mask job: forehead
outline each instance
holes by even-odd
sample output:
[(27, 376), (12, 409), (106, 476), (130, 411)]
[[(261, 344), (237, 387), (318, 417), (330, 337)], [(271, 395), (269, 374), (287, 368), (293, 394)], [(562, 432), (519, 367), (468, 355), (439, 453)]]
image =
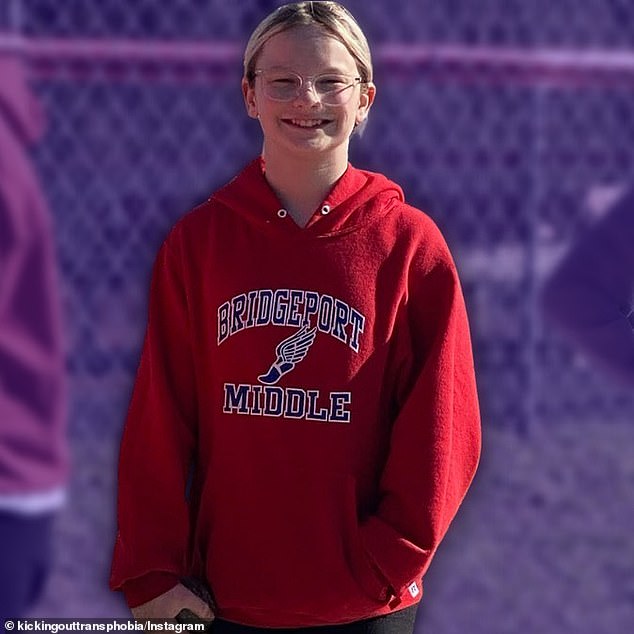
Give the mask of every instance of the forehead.
[(259, 65), (269, 68), (277, 66), (284, 67), (290, 67), (300, 72), (310, 72), (322, 68), (335, 68), (347, 71), (356, 71), (356, 62), (342, 41), (322, 28), (311, 25), (291, 28), (276, 34), (266, 41), (259, 56)]

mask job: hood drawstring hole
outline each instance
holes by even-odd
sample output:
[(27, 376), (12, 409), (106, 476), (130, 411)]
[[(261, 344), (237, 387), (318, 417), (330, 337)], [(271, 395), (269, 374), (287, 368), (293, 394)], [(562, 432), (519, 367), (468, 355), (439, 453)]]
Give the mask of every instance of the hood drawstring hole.
[(279, 209), (277, 212), (278, 217), (281, 218), (285, 218), (287, 215), (287, 210), (283, 209)]
[(330, 214), (331, 209), (329, 205), (323, 205), (321, 209), (321, 214), (323, 215), (327, 215), (329, 212)]

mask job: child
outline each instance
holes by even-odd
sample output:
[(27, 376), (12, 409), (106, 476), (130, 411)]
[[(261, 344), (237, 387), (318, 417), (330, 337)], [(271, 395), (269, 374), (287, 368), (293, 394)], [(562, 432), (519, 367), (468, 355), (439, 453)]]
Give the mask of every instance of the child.
[[(423, 576), (474, 476), (480, 452), (480, 424), (467, 317), (455, 267), (439, 230), (425, 214), (405, 204), (401, 188), (381, 175), (360, 170), (348, 164), (348, 144), (354, 129), (365, 121), (375, 96), (369, 45), (349, 12), (335, 2), (302, 2), (279, 7), (257, 27), (246, 48), (242, 86), (248, 116), (259, 119), (264, 138), (262, 153), (227, 185), (177, 223), (161, 248), (153, 271), (147, 334), (122, 442), (119, 475), (119, 525), (110, 587), (123, 590), (136, 618), (169, 618), (185, 607), (214, 622), (217, 632), (324, 626), (351, 631), (412, 632)], [(187, 574), (207, 580), (213, 594), (213, 611), (179, 582)], [(185, 492), (191, 463), (194, 473), (188, 501)]]

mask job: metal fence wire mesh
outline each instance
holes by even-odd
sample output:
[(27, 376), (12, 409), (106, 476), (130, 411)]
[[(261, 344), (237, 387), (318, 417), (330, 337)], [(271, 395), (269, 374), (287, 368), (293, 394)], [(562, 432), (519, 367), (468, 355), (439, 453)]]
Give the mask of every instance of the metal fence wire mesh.
[[(597, 88), (591, 85), (557, 86), (524, 85), (487, 68), (467, 83), (449, 67), (444, 75), (435, 69), (380, 66), (376, 75), (381, 93), (364, 136), (352, 142), (352, 161), (375, 171), (385, 171), (402, 184), (409, 200), (432, 215), (444, 231), (461, 267), (472, 317), (481, 392), (487, 423), (524, 429), (531, 418), (594, 415), (598, 409), (608, 418), (619, 417), (628, 401), (624, 391), (584, 364), (556, 335), (542, 329), (534, 300), (542, 278), (556, 258), (589, 222), (586, 200), (591, 186), (626, 181), (632, 173), (634, 122), (631, 112), (634, 90), (628, 84)], [(71, 373), (79, 377), (101, 379), (121, 373), (132, 375), (138, 361), (138, 347), (144, 323), (148, 271), (161, 239), (178, 217), (226, 181), (259, 150), (259, 131), (242, 112), (238, 64), (235, 59), (224, 68), (199, 68), (193, 59), (185, 82), (176, 69), (159, 77), (142, 62), (108, 68), (108, 62), (73, 67), (71, 60), (57, 66), (49, 59), (38, 88), (51, 122), (46, 142), (37, 149), (37, 160), (55, 216), (69, 319)]]
[[(346, 1), (374, 45), (378, 94), (365, 135), (352, 141), (351, 161), (360, 167), (383, 172), (403, 186), (409, 202), (425, 210), (439, 223), (458, 262), (470, 314), (485, 426), (525, 433), (540, 423), (631, 420), (634, 404), (631, 391), (611, 381), (544, 324), (535, 301), (544, 277), (598, 213), (588, 203), (594, 190), (633, 181), (634, 171), (634, 62), (584, 67), (583, 56), (558, 69), (530, 55), (536, 51), (575, 48), (631, 49), (634, 45), (634, 3), (624, 0), (532, 0), (457, 0), (394, 3)], [(115, 446), (103, 450), (103, 438), (118, 439), (138, 361), (145, 320), (150, 267), (166, 231), (185, 212), (234, 175), (260, 148), (260, 130), (245, 114), (240, 91), (241, 49), (254, 25), (280, 2), (252, 0), (238, 3), (204, 0), (155, 1), (16, 0), (0, 3), (0, 24), (8, 34), (20, 35), (50, 122), (47, 135), (34, 156), (54, 218), (61, 269), (73, 393), (71, 430), (87, 455), (98, 456), (93, 465), (110, 465), (108, 474), (86, 465), (77, 488), (106, 477), (105, 488), (113, 496)], [(74, 571), (76, 585), (98, 583), (84, 571), (92, 565), (106, 570), (111, 552), (107, 550), (86, 552), (92, 563)], [(495, 47), (511, 47), (518, 56), (510, 62), (498, 61)], [(124, 38), (132, 47), (130, 57), (117, 53), (110, 41)], [(95, 531), (111, 538), (114, 520), (100, 518)], [(89, 512), (90, 502), (78, 496), (74, 513)], [(483, 59), (469, 52), (489, 46)], [(71, 537), (77, 529), (69, 523), (64, 528)]]
[[(419, 0), (415, 2), (365, 2), (361, 0), (348, 0), (344, 4), (356, 17), (372, 41), (460, 42), (470, 44), (499, 44), (519, 46), (543, 45), (626, 48), (634, 44), (634, 8), (629, 0), (524, 0)], [(98, 3), (75, 0), (10, 0), (9, 4), (20, 5), (24, 18), (21, 29), (27, 35), (75, 37), (113, 37), (192, 39), (242, 39), (266, 13), (283, 3), (272, 0), (246, 0), (231, 4), (218, 0), (173, 0), (167, 4), (152, 0), (102, 0)]]

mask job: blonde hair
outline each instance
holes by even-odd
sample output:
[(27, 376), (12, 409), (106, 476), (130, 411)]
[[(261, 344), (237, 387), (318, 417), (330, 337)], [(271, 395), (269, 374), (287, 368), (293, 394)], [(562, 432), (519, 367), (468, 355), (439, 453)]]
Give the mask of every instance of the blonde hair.
[(253, 86), (257, 59), (266, 41), (278, 33), (297, 26), (317, 25), (341, 41), (346, 47), (354, 59), (362, 82), (361, 87), (364, 91), (373, 78), (373, 70), (370, 49), (365, 35), (353, 16), (346, 8), (334, 1), (303, 1), (284, 5), (279, 7), (265, 18), (255, 29), (246, 46), (244, 57), (244, 75), (250, 86)]

